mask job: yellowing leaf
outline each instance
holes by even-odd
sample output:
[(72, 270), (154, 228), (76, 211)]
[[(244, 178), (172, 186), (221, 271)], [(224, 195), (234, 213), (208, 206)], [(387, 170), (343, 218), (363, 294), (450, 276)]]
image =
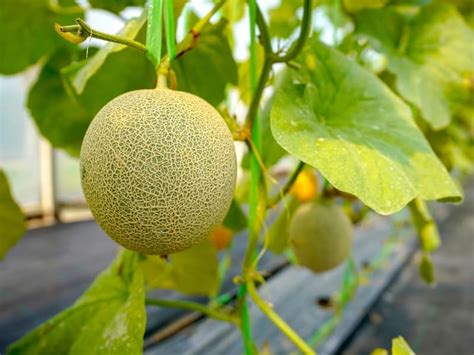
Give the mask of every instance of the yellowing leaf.
[[(456, 201), (461, 200), (461, 192), (433, 151), (412, 118), (410, 108), (395, 95), (377, 77), (337, 51), (320, 43), (315, 39), (311, 39), (298, 60), (303, 66), (298, 70), (291, 70), (288, 80), (278, 89), (271, 113), (271, 128), (276, 141), (287, 151), (304, 162), (316, 168), (336, 189), (355, 195), (368, 206), (382, 214), (390, 214), (399, 210), (415, 197), (426, 199), (448, 199)], [(308, 56), (316, 63), (314, 71), (303, 64)]]
[(371, 353), (371, 355), (389, 355), (388, 351), (384, 349), (380, 348), (378, 348), (374, 349)]
[(55, 23), (54, 26), (56, 33), (64, 39), (74, 44), (79, 44), (83, 42), (88, 37), (81, 36), (70, 32), (66, 32), (61, 29), (64, 27), (57, 23)]
[(398, 337), (393, 339), (392, 342), (392, 355), (416, 355), (415, 353), (410, 347), (404, 339), (404, 338), (400, 336)]

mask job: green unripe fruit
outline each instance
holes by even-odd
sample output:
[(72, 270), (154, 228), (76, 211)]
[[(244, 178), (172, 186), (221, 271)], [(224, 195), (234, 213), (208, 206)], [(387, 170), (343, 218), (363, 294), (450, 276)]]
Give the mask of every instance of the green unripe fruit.
[(89, 207), (99, 224), (109, 236), (124, 247), (146, 254), (166, 255), (184, 250), (204, 240), (216, 226), (221, 224), (231, 204), (236, 178), (236, 158), (232, 136), (224, 121), (212, 106), (200, 98), (191, 94), (165, 89), (130, 91), (114, 99), (101, 109), (88, 128), (81, 148), (80, 161), (82, 187)]
[(327, 202), (316, 202), (304, 204), (300, 206), (293, 216), (290, 227), (290, 242), (299, 263), (304, 266), (315, 272), (321, 272), (329, 270), (341, 264), (349, 255), (351, 251), (353, 228), (350, 220), (339, 206), (333, 203)]

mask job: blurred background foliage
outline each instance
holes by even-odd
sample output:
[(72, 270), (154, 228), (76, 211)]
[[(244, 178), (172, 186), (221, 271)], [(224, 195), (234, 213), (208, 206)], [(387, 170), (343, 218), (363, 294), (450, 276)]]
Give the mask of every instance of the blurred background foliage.
[[(409, 204), (424, 254), (420, 268), (421, 275), (429, 284), (435, 281), (429, 254), (440, 245), (439, 235), (424, 200), (460, 201), (462, 194), (459, 183), (464, 175), (474, 173), (474, 121), (473, 117), (474, 75), (474, 6), (471, 0), (324, 0), (316, 2), (314, 9), (313, 34), (303, 52), (287, 65), (280, 64), (273, 67), (258, 117), (262, 134), (261, 155), (266, 181), (276, 195), (297, 159), (308, 163), (284, 202), (274, 209), (274, 223), (265, 230), (265, 245), (275, 254), (286, 252), (290, 260), (295, 260), (289, 249), (288, 229), (291, 217), (300, 204), (320, 198), (337, 198), (354, 223), (360, 222), (370, 209), (382, 214), (392, 214)], [(0, 98), (0, 259), (17, 242), (26, 229), (24, 213), (28, 213), (28, 205), (42, 199), (40, 191), (42, 168), (38, 152), (45, 140), (55, 148), (55, 199), (84, 203), (80, 189), (77, 159), (84, 134), (95, 114), (111, 99), (128, 91), (155, 87), (156, 71), (144, 53), (123, 45), (88, 39), (78, 46), (67, 42), (54, 31), (54, 24), (73, 25), (76, 18), (84, 18), (95, 30), (114, 33), (144, 43), (147, 19), (144, 0), (3, 0), (0, 6), (0, 29), (4, 35), (0, 37)], [(139, 353), (142, 344), (138, 337), (144, 328), (143, 280), (151, 288), (171, 289), (187, 294), (218, 296), (223, 274), (229, 263), (232, 238), (247, 226), (245, 213), (249, 186), (249, 160), (242, 143), (238, 149), (241, 166), (235, 198), (224, 222), (204, 243), (171, 257), (167, 262), (158, 257), (143, 258), (126, 251), (101, 275), (75, 305), (45, 325), (52, 333), (44, 340), (41, 326), (13, 346), (26, 351), (36, 351), (39, 337), (45, 350), (58, 345), (65, 352), (74, 345), (78, 350), (102, 344), (101, 332), (84, 332), (84, 337), (75, 337), (93, 315), (91, 322), (100, 329), (109, 325), (115, 314), (124, 314), (138, 328), (128, 330), (132, 345)], [(240, 124), (250, 101), (248, 45), (248, 17), (244, 0), (228, 0), (214, 21), (199, 35), (196, 47), (172, 63), (178, 89), (198, 95), (216, 107), (232, 128), (233, 118)], [(268, 21), (272, 45), (277, 54), (284, 53), (298, 36), (303, 0), (260, 1), (264, 15)], [(214, 4), (210, 0), (190, 1), (173, 1), (179, 41)], [(103, 309), (79, 307), (101, 298), (101, 293), (112, 289), (110, 307)], [(261, 71), (264, 56), (262, 45), (257, 45), (257, 72)], [(349, 260), (346, 276), (355, 277)], [(116, 350), (124, 352), (125, 343), (115, 343)], [(127, 270), (119, 276), (114, 271), (123, 267)]]

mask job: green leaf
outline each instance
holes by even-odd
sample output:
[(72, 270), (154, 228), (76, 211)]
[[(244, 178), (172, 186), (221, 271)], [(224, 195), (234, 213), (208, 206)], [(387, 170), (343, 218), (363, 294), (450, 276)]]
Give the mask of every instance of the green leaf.
[[(89, 0), (90, 5), (95, 8), (99, 8), (107, 10), (118, 14), (127, 7), (133, 6), (144, 7), (147, 2), (146, 0)], [(182, 11), (187, 0), (173, 0), (173, 8), (175, 20), (178, 18)]]
[(95, 8), (99, 8), (107, 10), (116, 13), (120, 12), (127, 7), (132, 6), (144, 6), (147, 0), (89, 0), (90, 5)]
[(247, 219), (244, 213), (241, 208), (240, 204), (233, 198), (231, 205), (227, 214), (223, 222), (223, 225), (231, 230), (235, 233), (240, 231), (246, 228), (247, 224)]
[(433, 285), (435, 282), (435, 277), (434, 266), (431, 259), (430, 255), (428, 253), (424, 253), (421, 260), (419, 268), (419, 272), (420, 276), (424, 281), (430, 285)]
[(230, 23), (234, 23), (240, 21), (244, 15), (245, 13), (245, 2), (244, 2), (240, 0), (227, 0), (224, 4), (222, 10), (223, 16), (227, 19), (228, 19)]
[(416, 355), (415, 353), (406, 342), (403, 337), (399, 336), (399, 337), (393, 339), (392, 342), (392, 355)]
[(389, 1), (390, 0), (343, 0), (343, 3), (346, 9), (351, 12), (355, 12), (360, 10), (364, 8), (380, 8), (385, 6)]
[(434, 154), (421, 132), (413, 121), (409, 108), (382, 83), (378, 78), (338, 52), (310, 39), (310, 43), (298, 60), (304, 66), (298, 71), (294, 70), (276, 95), (271, 114), (272, 132), (277, 142), (286, 150), (301, 160), (317, 168), (328, 181), (339, 190), (353, 194), (378, 213), (389, 214), (399, 210), (415, 197), (426, 199), (449, 199), (457, 201), (461, 200), (461, 193), (444, 167)]
[(290, 36), (296, 29), (300, 23), (298, 16), (296, 16), (297, 10), (303, 6), (303, 0), (294, 0), (290, 1), (281, 1), (279, 6), (269, 11), (270, 22), (269, 23), (270, 33), (275, 36), (282, 38), (286, 38)]
[(138, 255), (129, 251), (125, 251), (120, 254), (112, 265), (98, 276), (91, 286), (77, 301), (74, 305), (40, 326), (9, 347), (7, 355), (21, 354), (47, 355), (52, 354), (112, 354), (142, 354), (146, 320), (144, 283), (142, 271), (138, 266)]
[(30, 90), (27, 103), (27, 106), (41, 134), (49, 140), (54, 147), (63, 149), (75, 157), (79, 155), (80, 147), (83, 137), (88, 126), (93, 117), (93, 115), (85, 110), (82, 106), (67, 93), (62, 80), (60, 72), (61, 68), (69, 64), (73, 56), (79, 54), (76, 52), (73, 54), (65, 49), (61, 49), (53, 55), (43, 68), (36, 82)]
[[(4, 34), (0, 38), (0, 46), (1, 50), (0, 61), (0, 74), (11, 75), (22, 71), (34, 64), (40, 59), (51, 54), (60, 47), (65, 46), (73, 47), (57, 35), (54, 30), (54, 23), (67, 24), (73, 24), (76, 17), (83, 17), (83, 12), (81, 8), (76, 6), (75, 1), (71, 0), (60, 1), (60, 4), (65, 7), (55, 7), (51, 6), (52, 1), (46, 0), (2, 0), (0, 15), (0, 31)], [(70, 9), (75, 9), (71, 13)]]
[[(122, 51), (109, 54), (101, 66), (89, 78), (81, 94), (77, 94), (77, 92), (70, 90), (71, 93), (82, 107), (94, 116), (103, 107), (114, 98), (129, 91), (154, 88), (156, 78), (156, 74), (152, 64), (145, 55), (131, 48), (126, 48)], [(69, 78), (75, 77), (81, 74), (75, 70), (80, 71), (82, 62), (74, 63), (61, 71), (67, 86), (69, 83)], [(130, 70), (124, 70), (124, 68), (130, 68)]]
[(225, 97), (225, 91), (227, 84), (237, 84), (237, 66), (233, 58), (231, 49), (227, 41), (225, 34), (226, 21), (222, 20), (218, 23), (207, 27), (200, 36), (196, 47), (176, 60), (172, 62), (172, 68), (176, 72), (178, 83), (178, 90), (186, 91), (201, 97), (211, 104), (215, 106), (222, 102)]
[(168, 261), (158, 256), (147, 256), (147, 258), (142, 264), (145, 275), (145, 279), (148, 286), (155, 288), (171, 289), (185, 294), (196, 295), (209, 295), (214, 294), (218, 286), (218, 265), (217, 252), (208, 239), (199, 244), (182, 252), (170, 255)]
[(4, 258), (8, 251), (17, 243), (21, 236), (25, 233), (26, 229), (25, 217), (20, 208), (16, 203), (11, 193), (6, 175), (3, 170), (0, 169), (0, 246), (0, 260)]
[(270, 167), (276, 164), (281, 158), (287, 154), (285, 150), (280, 147), (276, 141), (273, 135), (271, 130), (270, 117), (271, 108), (273, 103), (273, 97), (266, 105), (257, 118), (260, 122), (261, 142), (261, 149), (260, 147), (262, 161), (266, 167)]
[[(248, 105), (252, 98), (252, 91), (250, 87), (250, 59), (245, 60), (245, 61), (238, 64), (238, 86), (240, 93), (239, 99)], [(260, 74), (264, 61), (264, 51), (262, 46), (257, 43), (256, 48), (256, 58), (257, 78)]]
[[(88, 59), (77, 61), (70, 60), (64, 51), (59, 52), (44, 68), (37, 82), (30, 92), (28, 106), (41, 132), (56, 147), (64, 149), (73, 156), (78, 156), (83, 137), (91, 120), (102, 107), (114, 98), (128, 91), (151, 88), (155, 85), (156, 75), (154, 68), (144, 54), (135, 49), (113, 43), (108, 43)], [(146, 16), (128, 21), (120, 35), (129, 38), (141, 38), (145, 29)], [(80, 58), (85, 58), (82, 51)]]
[[(87, 112), (94, 116), (107, 102), (128, 91), (153, 88), (156, 80), (156, 74), (153, 66), (146, 56), (138, 50), (114, 43), (109, 43), (88, 59), (73, 63), (61, 70), (65, 82), (70, 92)], [(145, 29), (146, 16), (142, 15), (141, 17), (128, 21), (120, 33), (120, 36), (132, 39), (143, 38)]]
[[(103, 47), (97, 51), (97, 53), (88, 59), (78, 62), (73, 62), (70, 66), (63, 69), (63, 74), (68, 80), (71, 86), (75, 91), (79, 95), (83, 93), (89, 80), (98, 72), (111, 54), (122, 51), (129, 48), (125, 45), (109, 42)], [(139, 17), (129, 20), (118, 34), (121, 37), (129, 39), (135, 39), (146, 22), (146, 16), (143, 15)], [(134, 50), (133, 54), (138, 54), (138, 50)]]
[(287, 198), (285, 203), (282, 204), (282, 210), (278, 216), (270, 227), (265, 234), (265, 241), (268, 241), (268, 249), (274, 253), (279, 254), (286, 250), (289, 246), (290, 234), (290, 225), (291, 219), (294, 213), (300, 204), (296, 199), (292, 198)]
[(474, 33), (465, 22), (454, 6), (444, 3), (436, 3), (422, 8), (417, 15), (412, 18), (401, 15), (393, 7), (380, 10), (364, 10), (357, 17), (357, 30), (369, 36), (374, 46), (388, 57), (388, 69), (397, 76), (396, 86), (401, 95), (407, 100), (419, 108), (424, 119), (435, 129), (440, 129), (448, 125), (452, 115), (456, 110), (456, 97), (461, 92), (467, 93), (469, 89), (465, 82), (467, 77), (474, 73), (474, 63), (472, 59), (474, 55)]

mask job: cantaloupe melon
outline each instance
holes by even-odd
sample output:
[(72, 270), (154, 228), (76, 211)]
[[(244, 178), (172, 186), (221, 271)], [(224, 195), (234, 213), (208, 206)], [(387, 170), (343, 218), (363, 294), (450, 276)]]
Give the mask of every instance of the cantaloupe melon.
[(236, 178), (236, 158), (232, 136), (224, 121), (212, 106), (200, 98), (192, 94), (164, 89), (130, 91), (114, 99), (101, 109), (89, 126), (82, 145), (80, 155), (81, 182), (88, 205), (98, 223), (109, 236), (124, 247), (146, 254), (166, 255), (184, 250), (207, 238), (211, 231), (222, 222), (231, 204)]
[(353, 228), (350, 220), (339, 206), (332, 202), (328, 201), (318, 201), (301, 205), (292, 217), (290, 228), (290, 243), (298, 261), (298, 263), (306, 267), (315, 272), (321, 272), (329, 270), (341, 264), (349, 255), (351, 251)]

